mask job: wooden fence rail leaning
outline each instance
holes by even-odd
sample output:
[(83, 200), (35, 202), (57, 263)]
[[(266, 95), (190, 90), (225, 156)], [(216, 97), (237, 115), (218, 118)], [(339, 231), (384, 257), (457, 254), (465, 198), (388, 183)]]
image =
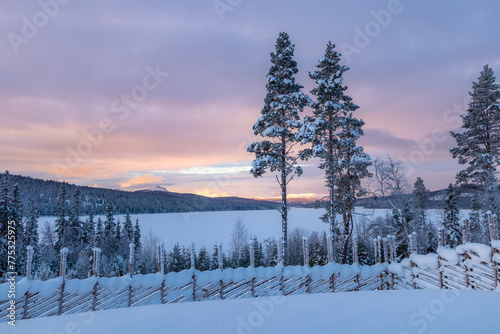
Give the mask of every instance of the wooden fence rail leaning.
[[(444, 234), (442, 230), (438, 231), (439, 246), (436, 254), (418, 255), (416, 247), (416, 233), (409, 235), (411, 256), (399, 262), (395, 262), (395, 236), (374, 239), (375, 265), (363, 267), (356, 262), (351, 265), (343, 265), (331, 262), (323, 266), (299, 266), (253, 267), (254, 261), (252, 254), (250, 260), (251, 266), (246, 268), (222, 269), (222, 256), (218, 256), (219, 269), (208, 271), (194, 270), (194, 257), (190, 269), (175, 273), (163, 274), (163, 244), (158, 245), (159, 262), (157, 274), (133, 275), (134, 244), (130, 244), (129, 275), (111, 278), (99, 277), (100, 249), (94, 247), (93, 276), (86, 279), (65, 279), (67, 248), (61, 249), (60, 276), (46, 281), (31, 280), (27, 276), (16, 283), (16, 320), (145, 305), (224, 299), (252, 298), (266, 296), (380, 290), (421, 289), (465, 289), (500, 290), (500, 244), (496, 219), (494, 224), (490, 224), (491, 246), (469, 242), (468, 233), (464, 231), (464, 243), (453, 250), (444, 246)], [(0, 322), (7, 322), (10, 302), (7, 298), (10, 284), (0, 284)], [(357, 261), (357, 245), (354, 237), (353, 255)], [(304, 263), (308, 262), (308, 249), (304, 247)], [(28, 248), (29, 260), (32, 255), (32, 249)], [(190, 248), (194, 255), (194, 243)], [(222, 244), (218, 248), (221, 255)]]

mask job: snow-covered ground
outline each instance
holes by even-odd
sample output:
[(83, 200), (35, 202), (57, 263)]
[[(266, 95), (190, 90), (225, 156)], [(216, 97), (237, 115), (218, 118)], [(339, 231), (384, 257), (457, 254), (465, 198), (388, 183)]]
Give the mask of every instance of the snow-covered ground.
[(474, 333), (491, 334), (499, 332), (500, 320), (498, 313), (498, 306), (500, 302), (500, 293), (468, 290), (409, 290), (407, 291), (380, 291), (270, 297), (250, 299), (230, 300), (147, 306), (36, 319), (17, 321), (15, 330), (6, 323), (0, 323), (0, 333), (7, 333), (13, 330), (19, 333), (91, 333), (95, 334), (164, 333), (219, 333), (223, 334), (242, 333), (337, 333), (401, 334), (420, 333)]
[[(281, 216), (277, 210), (198, 212), (180, 213), (146, 214), (131, 215), (133, 224), (138, 217), (143, 237), (150, 228), (155, 235), (159, 236), (165, 244), (166, 249), (171, 249), (177, 241), (182, 245), (188, 246), (191, 242), (195, 242), (197, 250), (203, 245), (210, 247), (216, 242), (221, 242), (225, 245), (229, 246), (233, 224), (238, 217), (242, 218), (244, 223), (247, 227), (250, 235), (255, 235), (261, 240), (271, 237), (278, 238), (281, 232)], [(289, 231), (299, 227), (312, 231), (328, 231), (328, 225), (321, 222), (319, 218), (325, 211), (321, 209), (292, 208), (289, 214)], [(359, 219), (364, 216), (369, 220), (379, 216), (384, 216), (390, 210), (380, 209), (364, 209), (358, 208), (356, 217)], [(433, 221), (439, 220), (440, 210), (429, 210), (429, 218)], [(40, 217), (39, 225), (40, 229), (45, 221), (54, 222), (56, 217)], [(120, 218), (122, 224), (125, 218), (121, 215), (116, 215), (115, 219)]]

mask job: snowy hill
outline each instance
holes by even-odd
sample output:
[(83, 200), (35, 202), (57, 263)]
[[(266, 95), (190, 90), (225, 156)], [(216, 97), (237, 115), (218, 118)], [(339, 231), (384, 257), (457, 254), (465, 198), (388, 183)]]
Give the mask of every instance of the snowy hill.
[(169, 191), (165, 188), (159, 185), (155, 185), (157, 186), (153, 186), (146, 189), (138, 190), (135, 192), (167, 192)]
[[(149, 306), (145, 306), (17, 321), (15, 331), (22, 333), (92, 333), (96, 334), (165, 333), (227, 333), (337, 333), (401, 334), (420, 333), (498, 333), (500, 322), (497, 305), (500, 301), (500, 294), (496, 292), (465, 290), (409, 290), (405, 291), (381, 291), (269, 297)], [(0, 332), (5, 333), (13, 330), (7, 323), (0, 323)]]

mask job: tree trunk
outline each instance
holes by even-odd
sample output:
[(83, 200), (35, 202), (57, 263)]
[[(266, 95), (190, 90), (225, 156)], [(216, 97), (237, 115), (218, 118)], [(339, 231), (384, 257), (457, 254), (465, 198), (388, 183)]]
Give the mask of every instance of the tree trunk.
[(286, 161), (286, 141), (284, 136), (282, 136), (282, 147), (283, 149), (281, 157), (281, 162), (282, 166), (281, 171), (281, 180), (282, 202), (281, 214), (282, 218), (282, 252), (281, 252), (283, 259), (283, 264), (287, 264), (287, 215), (288, 211), (287, 200), (287, 195), (286, 188), (287, 184)]
[(328, 259), (332, 262), (335, 262), (335, 224), (336, 220), (335, 203), (335, 162), (333, 146), (333, 131), (330, 127), (329, 132), (329, 148), (330, 160), (329, 164), (330, 174), (330, 210), (329, 214), (330, 232), (331, 243), (330, 244), (331, 259)]

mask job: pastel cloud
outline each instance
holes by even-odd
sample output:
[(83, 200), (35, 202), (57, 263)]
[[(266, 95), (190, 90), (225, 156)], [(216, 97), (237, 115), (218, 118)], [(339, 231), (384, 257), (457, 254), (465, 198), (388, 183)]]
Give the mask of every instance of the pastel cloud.
[(158, 176), (146, 175), (140, 175), (142, 176), (133, 177), (121, 183), (120, 186), (123, 188), (128, 188), (135, 185), (146, 185), (150, 184), (161, 183), (163, 180), (163, 178)]

